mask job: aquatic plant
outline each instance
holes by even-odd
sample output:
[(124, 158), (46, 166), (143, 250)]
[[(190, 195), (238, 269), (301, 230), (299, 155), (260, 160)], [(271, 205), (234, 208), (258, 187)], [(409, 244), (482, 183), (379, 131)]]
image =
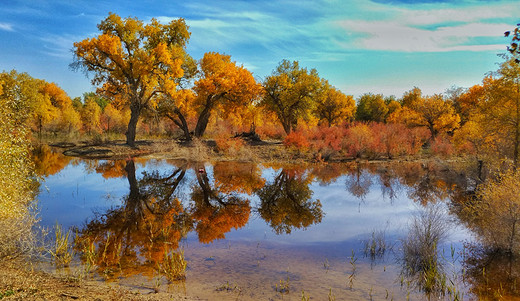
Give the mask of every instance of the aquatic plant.
[(309, 301), (310, 299), (310, 297), (305, 295), (305, 293), (303, 289), (302, 292), (301, 301)]
[(405, 277), (406, 278), (427, 294), (439, 294), (444, 295), (446, 292), (446, 286), (447, 278), (443, 270), (443, 266), (438, 255), (438, 246), (447, 237), (448, 225), (445, 221), (441, 207), (437, 205), (430, 205), (426, 210), (419, 212), (413, 219), (407, 236), (401, 240), (401, 243), (403, 252), (400, 260), (402, 265), (401, 275), (403, 276), (401, 281), (402, 285)]
[(350, 260), (349, 262), (351, 266), (351, 272), (348, 278), (349, 281), (348, 282), (349, 289), (352, 289), (354, 280), (355, 280), (356, 270), (356, 264), (357, 258), (355, 257), (355, 253), (353, 249), (352, 250), (352, 255), (350, 256)]
[(289, 293), (290, 289), (290, 282), (289, 275), (287, 275), (287, 279), (285, 280), (281, 279), (278, 284), (275, 284), (275, 291), (282, 293), (282, 294)]
[(363, 242), (364, 244), (364, 257), (368, 257), (372, 260), (383, 257), (388, 248), (390, 247), (386, 240), (386, 234), (384, 230), (375, 230), (371, 233), (371, 237)]
[(182, 251), (167, 253), (165, 252), (164, 256), (164, 260), (158, 265), (158, 269), (160, 273), (164, 275), (168, 280), (168, 281), (172, 282), (185, 279), (186, 277), (187, 262), (185, 259), (183, 249)]
[(56, 224), (54, 228), (55, 237), (54, 242), (48, 249), (47, 252), (52, 256), (57, 267), (68, 267), (72, 260), (74, 256), (74, 252), (71, 247), (70, 240), (71, 231), (69, 229), (65, 234), (60, 224)]

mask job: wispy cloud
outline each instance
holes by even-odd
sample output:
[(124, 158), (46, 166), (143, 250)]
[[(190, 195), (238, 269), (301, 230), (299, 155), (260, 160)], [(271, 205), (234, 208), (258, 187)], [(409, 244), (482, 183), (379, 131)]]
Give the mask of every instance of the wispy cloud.
[(40, 38), (43, 43), (43, 47), (42, 51), (48, 55), (69, 60), (73, 57), (71, 51), (73, 47), (74, 42), (82, 40), (83, 38), (78, 36), (70, 35), (64, 34), (66, 35), (58, 35), (50, 34)]
[(353, 31), (363, 36), (355, 41), (354, 46), (369, 50), (380, 50), (414, 52), (436, 52), (459, 51), (478, 51), (497, 50), (504, 47), (503, 44), (493, 44), (471, 43), (472, 38), (483, 38), (481, 37), (493, 38), (500, 37), (503, 32), (508, 29), (508, 24), (486, 24), (482, 23), (468, 24), (457, 26), (445, 26), (432, 29), (427, 29), (417, 28), (397, 21), (389, 22), (344, 21), (339, 24), (349, 31)]
[(10, 32), (14, 31), (14, 28), (12, 24), (8, 23), (4, 23), (0, 22), (0, 30), (7, 31), (12, 31)]
[[(502, 4), (495, 7), (466, 6), (447, 9), (433, 9), (423, 10), (398, 7), (391, 7), (386, 19), (380, 20), (341, 20), (336, 23), (347, 32), (347, 36), (342, 43), (344, 47), (353, 47), (358, 49), (412, 52), (437, 52), (460, 51), (491, 51), (503, 49), (503, 44), (498, 44), (496, 39), (502, 36), (503, 32), (510, 28), (511, 24), (503, 23), (504, 18), (512, 18), (520, 13), (520, 8), (509, 4)], [(494, 19), (502, 19), (501, 23), (494, 23)]]

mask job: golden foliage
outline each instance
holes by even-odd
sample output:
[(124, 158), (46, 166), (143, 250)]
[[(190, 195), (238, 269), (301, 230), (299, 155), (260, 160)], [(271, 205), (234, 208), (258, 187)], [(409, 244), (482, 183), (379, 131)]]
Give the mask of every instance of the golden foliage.
[[(28, 131), (27, 120), (34, 97), (37, 97), (35, 93), (24, 93), (27, 85), (32, 86), (34, 80), (26, 74), (19, 74), (13, 71), (0, 73), (0, 188), (0, 229), (0, 258), (7, 256), (16, 256), (24, 247), (23, 242), (31, 237), (31, 228), (36, 220), (31, 215), (29, 209), (33, 201), (34, 194), (33, 167), (29, 158), (28, 143)], [(35, 90), (30, 87), (31, 92)]]
[(324, 91), (320, 93), (320, 98), (317, 104), (316, 110), (316, 114), (319, 120), (323, 122), (327, 122), (328, 126), (338, 125), (346, 121), (349, 121), (353, 119), (356, 109), (356, 104), (353, 96), (344, 94), (339, 90), (327, 83), (323, 86)]
[(299, 120), (308, 120), (316, 105), (316, 97), (320, 91), (321, 82), (317, 72), (315, 69), (308, 70), (300, 67), (298, 61), (290, 62), (284, 59), (276, 68), (271, 75), (265, 79), (263, 84), (265, 92), (262, 103), (267, 109), (275, 113), (287, 134), (296, 129)]
[(407, 94), (403, 98), (403, 103), (405, 104), (409, 103), (409, 105), (403, 105), (403, 107), (393, 112), (388, 118), (388, 122), (404, 123), (405, 124), (412, 127), (416, 127), (423, 126), (429, 129), (433, 139), (438, 134), (442, 134), (450, 132), (458, 128), (460, 124), (460, 117), (455, 111), (451, 104), (443, 99), (442, 95), (437, 95), (422, 97), (416, 89), (413, 93)]
[(481, 238), (485, 244), (494, 248), (512, 253), (518, 253), (520, 249), (520, 233), (519, 229), (520, 221), (520, 174), (512, 170), (500, 174), (494, 179), (489, 180), (479, 187), (477, 194), (479, 201), (470, 207), (471, 213), (474, 217), (476, 224), (477, 231), (482, 234)]
[(265, 179), (261, 175), (261, 171), (257, 164), (249, 162), (218, 162), (214, 165), (213, 170), (215, 181), (215, 186), (223, 193), (233, 193), (231, 192), (244, 193), (251, 195), (255, 191), (263, 187), (265, 183)]
[(178, 79), (183, 76), (182, 62), (186, 54), (184, 48), (190, 35), (183, 19), (176, 19), (165, 25), (160, 23), (156, 19), (152, 19), (150, 23), (146, 24), (135, 18), (129, 18), (123, 19), (116, 14), (110, 13), (107, 18), (98, 25), (98, 29), (102, 32), (99, 36), (74, 43), (75, 67), (82, 68), (94, 74), (92, 81), (93, 85), (101, 85), (98, 89), (99, 93), (111, 97), (117, 96), (119, 100), (127, 101), (132, 113), (127, 134), (127, 144), (134, 146), (136, 127), (142, 108), (156, 106), (158, 97), (164, 89), (174, 90)]

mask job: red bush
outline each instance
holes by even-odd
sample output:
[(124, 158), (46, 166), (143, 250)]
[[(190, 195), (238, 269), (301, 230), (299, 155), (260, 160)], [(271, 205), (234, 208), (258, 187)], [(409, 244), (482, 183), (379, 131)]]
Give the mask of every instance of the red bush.
[(307, 139), (308, 134), (306, 131), (302, 130), (296, 130), (298, 131), (293, 131), (286, 136), (283, 142), (283, 143), (286, 147), (293, 148), (304, 151), (308, 149), (310, 145), (308, 138)]
[(431, 142), (430, 149), (431, 149), (433, 154), (443, 156), (449, 156), (454, 154), (455, 150), (453, 145), (448, 137), (444, 135), (439, 135)]

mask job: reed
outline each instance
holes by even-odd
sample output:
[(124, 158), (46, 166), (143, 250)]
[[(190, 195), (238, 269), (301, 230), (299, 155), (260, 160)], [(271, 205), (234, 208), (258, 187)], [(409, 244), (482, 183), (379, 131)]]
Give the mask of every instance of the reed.
[(48, 249), (47, 252), (52, 256), (57, 267), (68, 267), (70, 264), (74, 256), (74, 252), (71, 247), (70, 240), (71, 236), (71, 232), (69, 229), (66, 233), (58, 223), (54, 228), (55, 237), (54, 242)]
[(165, 253), (162, 263), (159, 264), (158, 268), (159, 272), (167, 278), (171, 282), (182, 280), (186, 279), (187, 262), (185, 258), (183, 249), (178, 252)]

